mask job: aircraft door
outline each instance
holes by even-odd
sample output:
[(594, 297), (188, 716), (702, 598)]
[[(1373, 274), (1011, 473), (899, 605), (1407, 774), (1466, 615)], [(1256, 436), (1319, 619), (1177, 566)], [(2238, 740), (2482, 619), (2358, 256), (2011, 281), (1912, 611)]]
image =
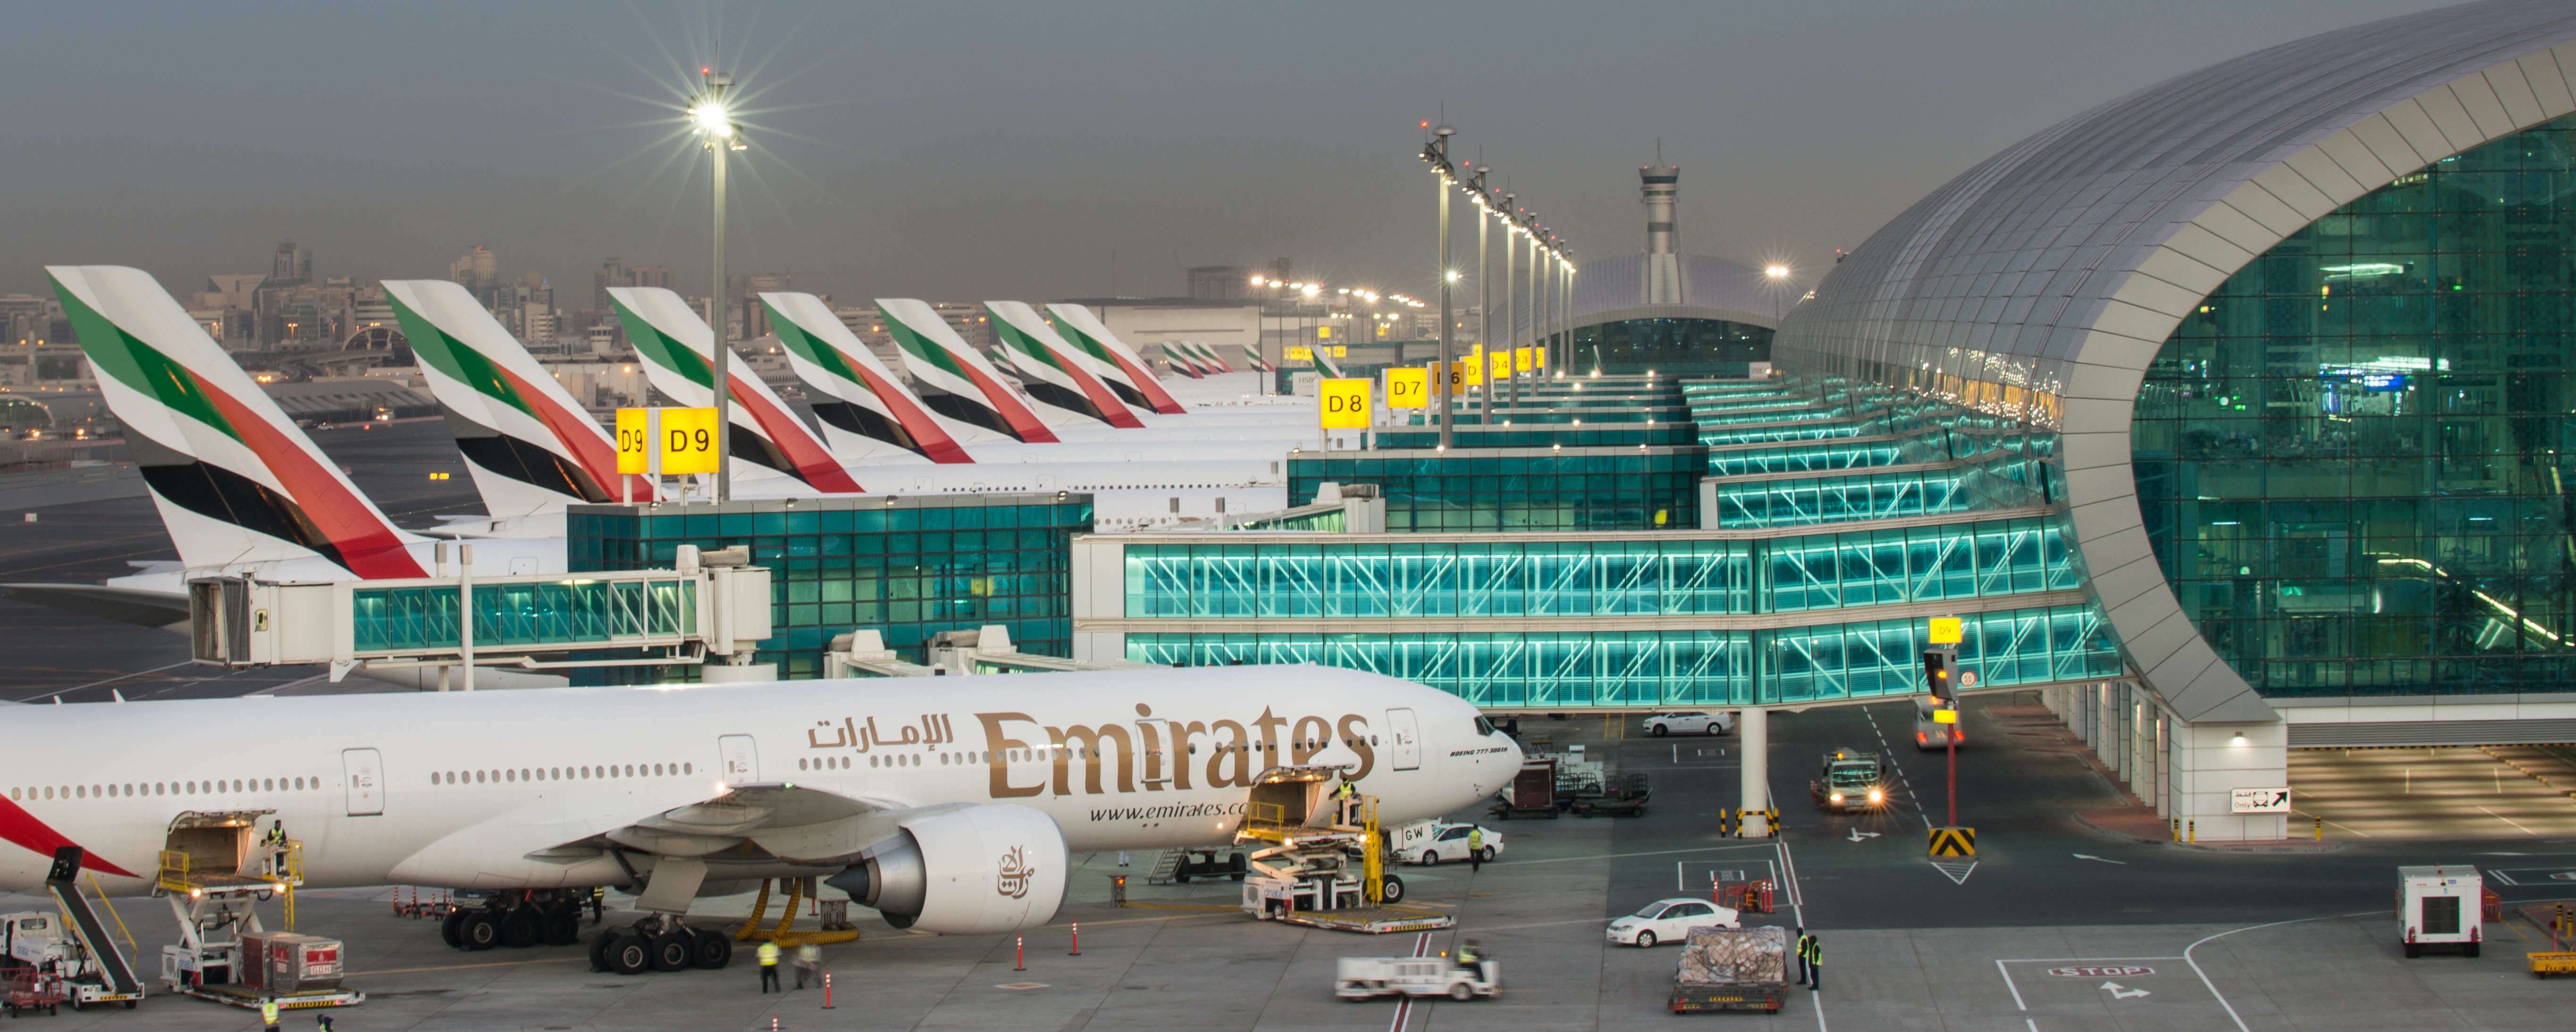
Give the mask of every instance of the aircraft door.
[(1394, 770), (1414, 770), (1420, 768), (1421, 746), (1416, 712), (1409, 708), (1388, 709), (1387, 714), (1391, 758), (1390, 767)]
[(722, 776), (726, 784), (736, 785), (758, 781), (758, 763), (754, 739), (747, 735), (723, 735), (719, 740), (721, 761), (723, 765)]
[(381, 815), (383, 811), (383, 784), (381, 760), (378, 750), (370, 748), (352, 748), (343, 751), (346, 792), (347, 814), (351, 816)]

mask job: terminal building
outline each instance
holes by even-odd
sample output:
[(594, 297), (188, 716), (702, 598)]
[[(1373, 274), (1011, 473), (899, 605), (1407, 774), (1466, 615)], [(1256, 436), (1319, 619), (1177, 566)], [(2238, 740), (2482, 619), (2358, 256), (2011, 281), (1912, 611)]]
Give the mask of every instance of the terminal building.
[(2098, 106), (2000, 152), (1924, 198), (1865, 241), (1783, 322), (1771, 356), (1792, 383), (1881, 395), (1910, 414), (1908, 432), (2019, 441), (2043, 507), (2070, 545), (2084, 611), (2098, 614), (2122, 675), (2048, 697), (2140, 795), (2211, 837), (2280, 838), (2284, 815), (2234, 813), (2231, 790), (2288, 785), (2289, 749), (2576, 740), (2576, 515), (2566, 483), (2576, 423), (2576, 16), (2564, 3), (2508, 1), (2462, 5), (2315, 36), (2208, 67)]

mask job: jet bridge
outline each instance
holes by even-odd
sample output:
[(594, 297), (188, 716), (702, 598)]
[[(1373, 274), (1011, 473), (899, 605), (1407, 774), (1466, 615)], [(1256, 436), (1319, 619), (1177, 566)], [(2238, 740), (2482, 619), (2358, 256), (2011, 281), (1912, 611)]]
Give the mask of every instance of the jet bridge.
[(535, 670), (598, 666), (703, 664), (712, 656), (748, 658), (759, 641), (772, 636), (770, 570), (747, 565), (747, 549), (706, 552), (682, 545), (674, 569), (484, 577), (470, 576), (326, 582), (271, 581), (252, 576), (205, 577), (189, 584), (195, 662), (232, 667), (327, 664), (332, 682), (359, 668), (462, 667), (470, 691), (476, 665)]

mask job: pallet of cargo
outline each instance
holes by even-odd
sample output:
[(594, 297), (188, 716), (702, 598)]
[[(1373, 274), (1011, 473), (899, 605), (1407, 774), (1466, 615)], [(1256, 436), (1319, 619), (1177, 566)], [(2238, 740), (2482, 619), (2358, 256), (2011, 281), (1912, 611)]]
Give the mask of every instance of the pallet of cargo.
[(1292, 911), (1272, 915), (1271, 920), (1331, 930), (1370, 934), (1390, 934), (1427, 931), (1453, 927), (1457, 924), (1454, 916), (1442, 912), (1392, 907), (1363, 907), (1321, 911)]

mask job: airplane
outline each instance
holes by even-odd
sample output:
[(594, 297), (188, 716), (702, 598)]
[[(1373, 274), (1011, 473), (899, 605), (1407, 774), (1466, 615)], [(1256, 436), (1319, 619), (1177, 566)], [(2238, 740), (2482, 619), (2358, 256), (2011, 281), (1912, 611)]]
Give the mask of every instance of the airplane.
[[(730, 425), (726, 443), (733, 459), (729, 473), (733, 487), (754, 494), (854, 495), (865, 491), (836, 456), (757, 375), (750, 375), (737, 358), (729, 364)], [(713, 407), (715, 398), (712, 382), (714, 333), (682, 297), (666, 288), (615, 287), (607, 291), (655, 391), (688, 407)]]
[(73, 846), (108, 897), (151, 891), (163, 849), (189, 851), (192, 870), (260, 877), (253, 837), (273, 822), (300, 844), (305, 889), (409, 884), (482, 894), (441, 928), (459, 948), (576, 942), (578, 904), (595, 885), (635, 891), (643, 919), (593, 939), (593, 960), (619, 973), (726, 965), (731, 937), (685, 923), (692, 901), (776, 878), (819, 877), (901, 929), (947, 934), (1001, 933), (1048, 923), (1062, 905), (1074, 852), (1222, 845), (1275, 802), (1282, 826), (1318, 825), (1329, 789), (1342, 780), (1377, 798), (1382, 824), (1447, 815), (1504, 787), (1521, 766), (1520, 750), (1466, 701), (1426, 686), (1367, 672), (1307, 665), (992, 675), (931, 691), (901, 680), (841, 680), (461, 693), (220, 699), (9, 707), (15, 742), (0, 760), (0, 891), (38, 891), (58, 850)]

